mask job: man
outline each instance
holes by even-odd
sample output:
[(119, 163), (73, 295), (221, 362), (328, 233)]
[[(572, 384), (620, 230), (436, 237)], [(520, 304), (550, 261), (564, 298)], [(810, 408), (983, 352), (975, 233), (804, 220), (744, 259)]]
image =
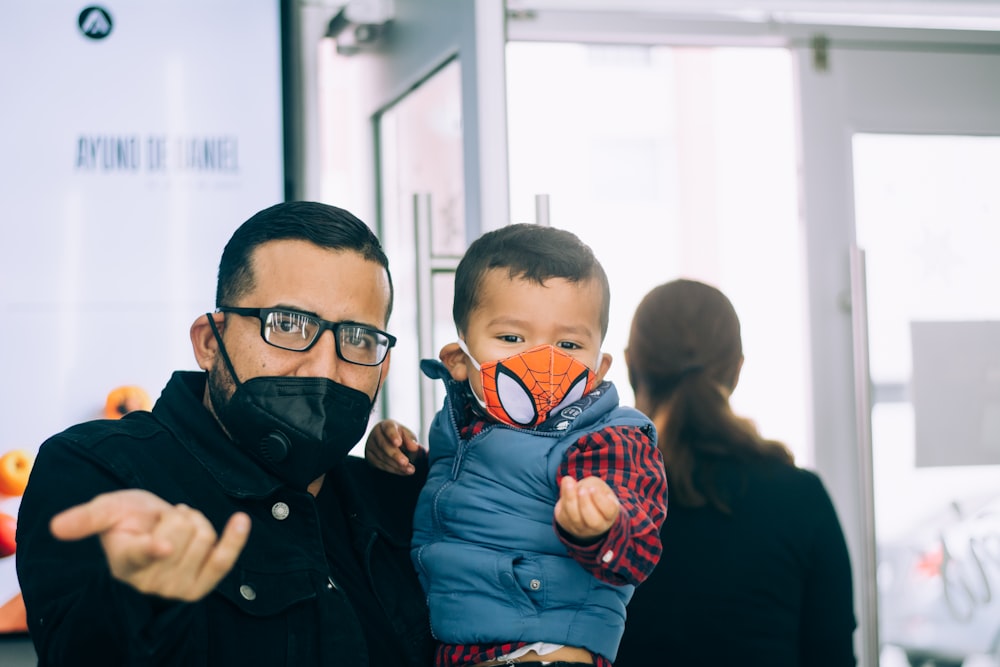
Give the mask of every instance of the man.
[(387, 372), (394, 337), (384, 332), (393, 301), (387, 258), (369, 228), (345, 210), (313, 202), (291, 202), (264, 209), (244, 223), (228, 242), (220, 261), (215, 312), (197, 317), (189, 333), (200, 372), (175, 372), (151, 412), (132, 412), (119, 421), (89, 421), (54, 436), (41, 445), (19, 512), (17, 568), (40, 665), (335, 665), (381, 667), (429, 664), (432, 648), (423, 596), (408, 559), (412, 512), (426, 469), (414, 479), (382, 474), (348, 453), (364, 433), (372, 406)]

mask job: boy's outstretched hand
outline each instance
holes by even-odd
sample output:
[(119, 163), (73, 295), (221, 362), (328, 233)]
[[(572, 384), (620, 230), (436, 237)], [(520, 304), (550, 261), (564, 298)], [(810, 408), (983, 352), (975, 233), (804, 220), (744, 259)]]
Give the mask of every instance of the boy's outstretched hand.
[(414, 462), (420, 458), (426, 456), (426, 452), (410, 429), (393, 420), (387, 419), (379, 422), (374, 426), (369, 435), (365, 447), (365, 459), (373, 466), (384, 471), (401, 475), (412, 475), (415, 471)]
[(560, 498), (556, 504), (554, 512), (555, 520), (564, 531), (579, 539), (590, 539), (605, 535), (614, 524), (620, 512), (620, 503), (615, 493), (603, 479), (596, 477), (588, 477), (578, 480), (565, 475), (560, 481)]

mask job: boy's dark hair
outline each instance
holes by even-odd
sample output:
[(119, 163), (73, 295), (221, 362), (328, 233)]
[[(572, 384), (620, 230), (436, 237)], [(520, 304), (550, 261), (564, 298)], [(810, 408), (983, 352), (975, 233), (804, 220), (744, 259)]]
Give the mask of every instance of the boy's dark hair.
[(520, 278), (541, 284), (552, 278), (561, 278), (575, 283), (596, 279), (602, 288), (601, 333), (602, 341), (609, 325), (610, 289), (606, 273), (591, 249), (572, 233), (561, 229), (533, 224), (513, 224), (483, 234), (468, 247), (456, 270), (453, 318), (459, 332), (465, 334), (471, 312), (477, 307), (480, 288), (485, 274), (492, 269), (507, 269), (510, 279)]
[(388, 320), (393, 304), (393, 286), (387, 258), (378, 239), (368, 226), (348, 211), (334, 206), (315, 202), (296, 201), (277, 204), (258, 212), (242, 224), (234, 233), (224, 248), (219, 266), (216, 297), (216, 307), (232, 304), (254, 288), (254, 278), (251, 256), (258, 245), (275, 240), (305, 240), (327, 249), (355, 251), (366, 260), (378, 263), (385, 269), (389, 281), (390, 295), (386, 316)]

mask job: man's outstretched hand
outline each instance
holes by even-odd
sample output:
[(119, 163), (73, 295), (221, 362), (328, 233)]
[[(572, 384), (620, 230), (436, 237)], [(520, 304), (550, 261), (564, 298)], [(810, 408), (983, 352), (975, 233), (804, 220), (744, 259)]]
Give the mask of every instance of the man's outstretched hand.
[(228, 521), (220, 538), (203, 513), (182, 504), (172, 505), (145, 490), (128, 489), (99, 495), (89, 502), (67, 509), (53, 517), (49, 526), (55, 538), (71, 541), (93, 536), (99, 537), (113, 576), (142, 592), (170, 599), (196, 601), (207, 595), (232, 568), (246, 543), (250, 528), (250, 517), (241, 512), (234, 513)]

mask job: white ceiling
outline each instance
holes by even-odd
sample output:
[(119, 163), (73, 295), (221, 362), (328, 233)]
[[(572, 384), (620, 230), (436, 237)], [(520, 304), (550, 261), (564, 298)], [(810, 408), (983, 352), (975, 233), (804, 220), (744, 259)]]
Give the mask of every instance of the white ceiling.
[[(976, 30), (1000, 30), (1000, 0), (808, 0), (758, 0), (754, 2), (735, 2), (731, 0), (505, 0), (508, 10), (603, 12), (655, 14), (678, 18), (743, 20), (755, 22), (804, 23), (906, 27), (922, 27)], [(406, 0), (299, 0), (299, 6), (319, 6), (336, 9), (349, 4), (355, 12), (392, 12), (393, 3)]]
[(515, 9), (603, 10), (662, 12), (725, 12), (787, 12), (882, 14), (922, 14), (948, 16), (978, 16), (995, 17), (1000, 16), (1000, 0), (943, 1), (939, 0), (882, 0), (874, 3), (869, 0), (758, 0), (754, 2), (734, 2), (730, 0), (507, 0), (508, 8)]
[(507, 0), (508, 9), (545, 12), (609, 12), (654, 15), (665, 18), (700, 20), (732, 20), (763, 23), (809, 24), (1000, 31), (1000, 0), (982, 0), (970, 2), (956, 2), (900, 0), (883, 0), (879, 2), (864, 0), (762, 0), (752, 3), (734, 2), (725, 0)]

